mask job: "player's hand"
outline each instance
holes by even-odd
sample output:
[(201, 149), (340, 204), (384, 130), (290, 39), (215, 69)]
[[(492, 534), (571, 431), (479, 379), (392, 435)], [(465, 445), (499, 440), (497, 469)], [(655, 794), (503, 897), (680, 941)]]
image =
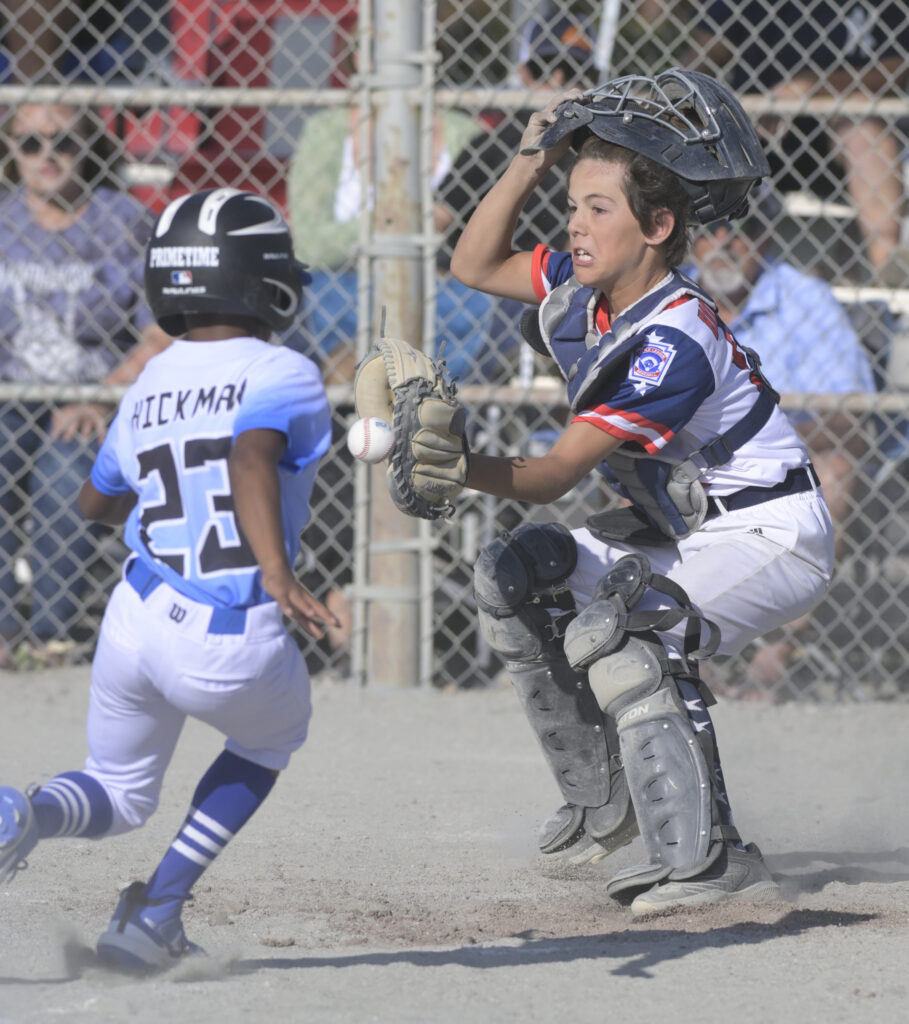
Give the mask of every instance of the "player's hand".
[[(520, 142), (519, 151), (525, 148), (534, 147), (538, 145), (546, 130), (557, 120), (556, 109), (565, 102), (578, 99), (585, 94), (579, 89), (573, 89), (553, 97), (545, 107), (531, 115)], [(551, 166), (558, 162), (571, 145), (571, 135), (569, 134), (552, 149), (545, 150), (535, 156), (542, 159), (546, 166)]]
[(317, 639), (323, 638), (326, 624), (339, 629), (342, 624), (335, 614), (298, 582), (288, 570), (280, 569), (269, 573), (263, 571), (262, 580), (263, 588), (278, 604), (283, 614), (297, 622), (307, 633)]
[(77, 437), (86, 443), (96, 437), (99, 442), (103, 441), (107, 430), (107, 407), (100, 404), (79, 403), (62, 406), (55, 409), (52, 416), (50, 435), (51, 440), (61, 439), (66, 442), (71, 442)]

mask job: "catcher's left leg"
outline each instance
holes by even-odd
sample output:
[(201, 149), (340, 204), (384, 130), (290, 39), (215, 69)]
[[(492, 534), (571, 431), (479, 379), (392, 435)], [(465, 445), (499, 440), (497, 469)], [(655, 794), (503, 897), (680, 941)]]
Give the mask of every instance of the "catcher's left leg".
[(539, 846), (544, 855), (577, 864), (594, 863), (631, 841), (638, 833), (618, 750), (615, 722), (599, 708), (584, 672), (572, 669), (565, 656), (561, 635), (568, 620), (573, 616), (573, 598), (564, 584), (576, 562), (576, 543), (568, 530), (556, 524), (523, 524), (512, 533), (500, 536), (481, 552), (475, 569), (475, 587), (481, 631), (491, 647), (505, 657), (515, 690), (566, 802), (544, 826)]
[[(627, 784), (640, 828), (647, 862), (619, 871), (606, 886), (609, 895), (629, 894), (650, 888), (632, 902), (633, 912), (641, 914), (740, 895), (761, 896), (777, 890), (755, 847), (743, 847), (732, 821), (707, 704), (713, 700), (700, 682), (695, 667), (679, 658), (670, 659), (655, 630), (688, 617), (700, 637), (701, 619), (682, 590), (663, 577), (652, 575), (646, 557), (634, 555), (621, 559), (601, 581), (591, 603), (567, 627), (564, 646), (571, 665), (588, 671), (594, 697), (607, 715), (615, 717)], [(674, 610), (633, 611), (645, 593), (652, 588), (671, 595), (679, 604)]]

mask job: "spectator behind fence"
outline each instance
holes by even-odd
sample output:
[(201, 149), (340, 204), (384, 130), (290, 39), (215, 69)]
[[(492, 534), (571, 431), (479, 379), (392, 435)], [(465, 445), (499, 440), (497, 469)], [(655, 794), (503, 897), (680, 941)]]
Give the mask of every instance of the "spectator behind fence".
[[(778, 99), (836, 98), (861, 100), (892, 96), (903, 97), (909, 73), (909, 12), (905, 3), (894, 0), (811, 0), (803, 5), (784, 0), (749, 0), (743, 3), (721, 1), (708, 4), (699, 28), (701, 46), (712, 67), (728, 69), (729, 83), (737, 92), (766, 92)], [(784, 175), (793, 183), (786, 190), (808, 188), (826, 197), (839, 187), (839, 177), (826, 173), (830, 159), (842, 166), (873, 277), (892, 285), (909, 285), (909, 263), (899, 245), (903, 200), (901, 143), (882, 117), (836, 114), (825, 121), (812, 116), (798, 117), (788, 126), (782, 118), (762, 118), (762, 128), (776, 138), (770, 156), (776, 182)]]
[[(112, 169), (114, 148), (94, 117), (66, 104), (24, 104), (13, 112), (1, 136), (3, 177), (10, 187), (0, 194), (0, 223), (5, 243), (0, 251), (0, 379), (25, 385), (122, 384), (130, 382), (153, 353), (165, 347), (170, 340), (154, 323), (142, 297), (143, 262), (141, 253), (150, 232), (151, 215), (132, 198), (118, 191)], [(0, 445), (0, 550), (4, 555), (0, 578), (0, 665), (9, 665), (15, 645), (26, 638), (42, 646), (65, 637), (77, 620), (94, 543), (74, 505), (79, 486), (93, 463), (93, 443), (103, 436), (109, 409), (100, 404), (6, 400), (0, 402), (3, 436)], [(20, 613), (14, 563), (26, 547), (28, 525), (33, 586), (30, 618)]]
[[(534, 107), (499, 115), (487, 129), (475, 135), (466, 145), (437, 189), (434, 214), (436, 230), (445, 236), (439, 257), (440, 265), (447, 270), (460, 233), (476, 206), (509, 165)], [(521, 85), (530, 90), (563, 91), (573, 87), (587, 87), (594, 75), (592, 43), (574, 19), (558, 16), (551, 20), (537, 19), (530, 22), (524, 34), (518, 72)], [(538, 190), (532, 194), (520, 214), (513, 242), (517, 250), (532, 249), (538, 237), (550, 238), (558, 248), (565, 242), (565, 181), (571, 155), (566, 155), (546, 176)], [(477, 374), (486, 384), (514, 374), (516, 356), (521, 349), (520, 316), (524, 305), (512, 299), (495, 298)]]
[[(372, 189), (372, 171), (369, 156), (361, 153), (360, 111), (355, 103), (347, 107), (329, 108), (308, 117), (293, 157), (288, 183), (288, 204), (298, 257), (309, 266), (314, 281), (306, 294), (305, 328), (316, 351), (307, 353), (320, 361), (327, 385), (352, 383), (357, 329), (357, 292), (356, 253), (361, 203), (361, 169), (365, 162), (369, 168), (365, 177)], [(446, 274), (438, 281), (436, 327), (437, 338), (447, 340), (445, 355), (452, 373), (463, 377), (488, 318), (489, 298), (466, 288)], [(446, 110), (438, 113), (434, 129), (432, 181), (437, 184), (449, 169), (455, 157), (477, 128), (472, 118), (460, 111)], [(372, 207), (372, 194), (366, 202)]]
[[(723, 221), (700, 230), (692, 248), (695, 261), (693, 275), (718, 304), (720, 315), (740, 345), (756, 351), (767, 379), (781, 393), (831, 394), (868, 393), (875, 390), (871, 363), (847, 313), (828, 284), (797, 269), (774, 254), (773, 228), (781, 206), (770, 196), (765, 196), (753, 215), (734, 228)], [(841, 552), (855, 481), (855, 465), (866, 454), (866, 440), (852, 413), (791, 410), (788, 417), (811, 453), (835, 528), (837, 555)], [(792, 640), (778, 637), (760, 647), (746, 672), (746, 685), (761, 688), (781, 680), (793, 654)], [(810, 623), (810, 615), (789, 625), (796, 638)]]

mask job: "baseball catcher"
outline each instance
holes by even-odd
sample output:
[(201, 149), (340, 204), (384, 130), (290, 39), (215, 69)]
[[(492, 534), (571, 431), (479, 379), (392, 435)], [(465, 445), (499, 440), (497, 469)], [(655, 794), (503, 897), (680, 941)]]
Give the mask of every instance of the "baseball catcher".
[[(481, 552), (475, 564), (475, 593), (482, 636), (504, 659), (523, 708), (565, 802), (545, 827), (540, 850), (548, 863), (594, 865), (640, 835), (641, 859), (613, 875), (605, 889), (643, 915), (729, 900), (773, 897), (778, 890), (757, 846), (744, 842), (734, 823), (699, 663), (714, 652), (727, 656), (814, 607), (829, 586), (833, 563), (832, 524), (808, 452), (781, 409), (753, 354), (741, 347), (709, 294), (680, 272), (690, 246), (689, 226), (744, 217), (752, 190), (769, 169), (753, 127), (732, 92), (706, 75), (674, 68), (653, 78), (630, 76), (557, 98), (530, 118), (518, 151), (471, 217), (454, 250), (451, 272), (466, 285), (539, 307), (532, 344), (551, 357), (564, 377), (569, 420), (550, 450), (541, 456), (504, 458), (472, 452), (468, 487), (512, 501), (551, 505), (596, 469), (628, 504), (599, 513), (580, 528), (533, 520), (495, 538)], [(556, 251), (543, 240), (530, 251), (514, 251), (513, 236), (519, 213), (547, 172), (571, 146), (577, 152), (568, 185), (568, 251)]]
[(392, 424), (396, 438), (386, 474), (388, 490), (396, 508), (408, 515), (431, 520), (450, 517), (454, 511), (453, 501), (467, 482), (469, 450), (465, 432), (466, 411), (456, 398), (456, 386), (448, 379), (444, 362), (431, 359), (405, 341), (382, 336), (358, 365), (354, 385), (356, 410), (359, 417), (376, 416)]

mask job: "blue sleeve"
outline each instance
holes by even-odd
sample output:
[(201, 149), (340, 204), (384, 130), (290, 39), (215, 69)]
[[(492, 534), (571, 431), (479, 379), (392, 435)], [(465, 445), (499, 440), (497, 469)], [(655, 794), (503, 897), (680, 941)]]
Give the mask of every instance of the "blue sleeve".
[(297, 352), (276, 347), (266, 369), (268, 376), (251, 389), (252, 395), (242, 405), (234, 425), (234, 437), (245, 431), (255, 429), (271, 429), (283, 433), (287, 439), (287, 448), (280, 464), (285, 468), (298, 473), (327, 453), (331, 439), (331, 420), (330, 407), (321, 377), (314, 363)]
[(573, 265), (571, 254), (566, 252), (548, 251), (543, 267), (543, 272), (552, 289), (556, 287), (569, 279), (573, 274)]
[(591, 423), (627, 442), (635, 442), (651, 453), (656, 453), (689, 422), (707, 397), (715, 390), (715, 378), (710, 362), (702, 347), (685, 333), (676, 329), (661, 326), (650, 331), (631, 354), (627, 375), (611, 375), (574, 420)]
[[(658, 332), (652, 332), (632, 356), (628, 377), (620, 384), (617, 395), (632, 413), (637, 412), (665, 425), (673, 434), (677, 434), (691, 419), (705, 400), (715, 389), (714, 372), (703, 348), (682, 331), (662, 327)], [(671, 348), (675, 353), (661, 374), (659, 362)], [(654, 355), (653, 341), (659, 341), (663, 347), (658, 356)]]

